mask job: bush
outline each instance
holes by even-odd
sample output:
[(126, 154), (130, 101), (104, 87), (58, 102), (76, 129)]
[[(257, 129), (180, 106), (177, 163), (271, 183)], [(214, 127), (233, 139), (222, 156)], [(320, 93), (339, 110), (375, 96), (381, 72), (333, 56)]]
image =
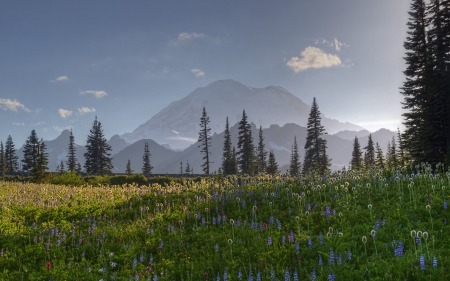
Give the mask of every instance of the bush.
[(62, 185), (79, 186), (86, 184), (81, 175), (71, 172), (65, 172), (61, 174), (53, 175), (48, 181), (52, 184)]
[(141, 185), (146, 185), (148, 182), (146, 177), (141, 174), (134, 174), (130, 176), (122, 175), (116, 175), (112, 177), (110, 177), (110, 179), (109, 183), (112, 185), (134, 184)]

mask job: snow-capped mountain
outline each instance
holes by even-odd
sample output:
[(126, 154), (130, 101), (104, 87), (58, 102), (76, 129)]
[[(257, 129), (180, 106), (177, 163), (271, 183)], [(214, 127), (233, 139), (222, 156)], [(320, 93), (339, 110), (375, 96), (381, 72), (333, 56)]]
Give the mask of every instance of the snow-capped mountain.
[[(266, 128), (274, 124), (281, 126), (288, 123), (295, 123), (301, 126), (306, 126), (310, 110), (310, 106), (294, 95), (281, 87), (273, 86), (262, 88), (253, 88), (233, 80), (220, 80), (195, 90), (183, 99), (173, 102), (149, 120), (130, 133), (123, 134), (121, 137), (125, 139), (127, 143), (133, 143), (142, 139), (152, 139), (161, 144), (169, 144), (172, 149), (183, 149), (197, 141), (198, 137), (200, 117), (204, 106), (210, 119), (210, 126), (212, 133), (221, 133), (224, 129), (227, 115), (231, 125), (241, 120), (244, 108), (249, 121)], [(322, 123), (329, 134), (344, 130), (359, 131), (365, 128), (346, 122), (344, 123), (322, 116)]]

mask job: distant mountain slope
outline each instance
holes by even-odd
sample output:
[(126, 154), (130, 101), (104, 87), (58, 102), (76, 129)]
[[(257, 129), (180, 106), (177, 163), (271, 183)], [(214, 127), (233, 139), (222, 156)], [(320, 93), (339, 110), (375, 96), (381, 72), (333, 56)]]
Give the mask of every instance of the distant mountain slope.
[(359, 138), (366, 136), (367, 136), (371, 133), (369, 131), (365, 130), (358, 131), (354, 131), (344, 130), (345, 131), (340, 131), (334, 134), (334, 135), (339, 137), (343, 139), (352, 140), (354, 140), (355, 135), (356, 136)]
[[(266, 128), (273, 124), (282, 126), (288, 123), (295, 123), (305, 127), (310, 110), (310, 106), (288, 91), (280, 87), (270, 86), (263, 88), (253, 88), (233, 80), (220, 80), (195, 90), (183, 99), (173, 102), (145, 123), (141, 125), (133, 131), (122, 136), (129, 144), (141, 139), (152, 139), (161, 144), (168, 144), (174, 149), (184, 149), (198, 140), (199, 120), (204, 105), (210, 119), (210, 125), (212, 132), (221, 133), (224, 129), (226, 117), (228, 116), (230, 124), (234, 124), (240, 121), (243, 109), (245, 109), (250, 122), (254, 122), (257, 126), (261, 125)], [(364, 128), (350, 123), (344, 123), (322, 116), (322, 123), (330, 134), (345, 130), (359, 131)]]
[[(273, 149), (277, 162), (280, 167), (290, 163), (291, 147), (296, 135), (300, 153), (300, 161), (303, 162), (304, 156), (304, 147), (307, 133), (306, 128), (292, 123), (283, 126), (273, 125), (263, 131), (265, 139), (265, 147), (267, 151)], [(165, 148), (155, 142), (148, 140), (152, 157), (151, 156), (152, 165), (155, 166), (154, 173), (179, 173), (181, 161), (184, 169), (186, 166), (186, 161), (188, 160), (195, 173), (202, 173), (201, 166), (203, 162), (198, 143), (193, 144), (183, 151), (179, 152), (175, 152)], [(334, 135), (325, 135), (324, 137), (327, 141), (327, 152), (332, 159), (333, 169), (339, 169), (343, 166), (349, 166), (350, 161), (353, 148), (353, 140), (346, 140)], [(117, 172), (124, 172), (128, 158), (130, 159), (132, 168), (136, 172), (140, 172), (142, 167), (142, 158), (144, 146), (144, 141), (142, 140), (130, 145), (118, 154), (114, 155), (113, 162)], [(212, 135), (211, 148), (211, 171), (215, 171), (221, 166), (222, 160), (224, 133)], [(383, 129), (371, 134), (374, 142), (378, 142), (385, 152), (387, 144), (396, 133)], [(238, 134), (238, 124), (235, 124), (230, 130), (233, 145), (237, 148)], [(254, 123), (252, 123), (252, 130), (255, 146), (257, 145), (258, 139), (258, 129)], [(368, 141), (368, 137), (358, 138), (362, 147), (366, 146)]]

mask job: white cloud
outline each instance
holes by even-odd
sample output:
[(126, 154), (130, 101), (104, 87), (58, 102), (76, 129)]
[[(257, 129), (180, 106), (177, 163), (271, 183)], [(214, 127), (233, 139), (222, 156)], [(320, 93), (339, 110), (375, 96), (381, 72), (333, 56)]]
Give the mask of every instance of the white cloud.
[(205, 73), (199, 69), (193, 68), (191, 71), (197, 78), (202, 77), (206, 76), (205, 75)]
[(402, 122), (402, 120), (398, 119), (392, 119), (390, 120), (378, 120), (374, 121), (356, 122), (355, 124), (365, 128), (370, 131), (374, 131), (378, 130), (382, 128), (388, 129), (392, 131), (396, 131), (398, 127), (402, 128), (403, 127)]
[(105, 91), (99, 91), (87, 90), (89, 91), (84, 91), (80, 92), (81, 95), (88, 94), (94, 95), (97, 98), (101, 98), (108, 95)]
[(45, 121), (41, 121), (39, 122), (30, 124), (34, 126), (46, 124), (46, 122)]
[(12, 124), (16, 126), (25, 126), (24, 122), (20, 123), (17, 123), (13, 122)]
[(20, 109), (27, 112), (29, 112), (31, 111), (22, 104), (16, 100), (5, 99), (1, 99), (0, 97), (0, 108), (2, 108), (5, 110), (9, 110), (16, 111), (17, 113), (18, 109)]
[(178, 37), (178, 39), (183, 41), (186, 40), (194, 39), (199, 38), (205, 37), (205, 34), (201, 33), (197, 33), (193, 32), (195, 33), (180, 33)]
[(175, 137), (168, 137), (165, 139), (170, 140), (175, 140), (184, 141), (192, 143), (194, 143), (198, 141), (197, 139), (185, 137), (177, 136), (173, 136)]
[(309, 46), (301, 53), (301, 58), (293, 57), (288, 61), (286, 65), (293, 69), (296, 72), (302, 71), (311, 68), (320, 68), (336, 66), (342, 63), (339, 57), (336, 55), (324, 53), (323, 51), (318, 48)]
[(350, 46), (345, 43), (341, 42), (340, 42), (335, 38), (334, 37), (334, 42), (333, 44), (335, 48), (336, 51), (340, 51), (341, 49), (341, 47), (348, 47)]
[(55, 79), (50, 81), (52, 82), (56, 82), (67, 81), (68, 79), (68, 77), (66, 76), (60, 76)]
[(63, 109), (59, 109), (58, 111), (60, 116), (65, 119), (66, 118), (72, 115), (73, 111)]
[(95, 108), (81, 107), (83, 108), (77, 108), (80, 115), (85, 115), (83, 114), (91, 113), (95, 112)]

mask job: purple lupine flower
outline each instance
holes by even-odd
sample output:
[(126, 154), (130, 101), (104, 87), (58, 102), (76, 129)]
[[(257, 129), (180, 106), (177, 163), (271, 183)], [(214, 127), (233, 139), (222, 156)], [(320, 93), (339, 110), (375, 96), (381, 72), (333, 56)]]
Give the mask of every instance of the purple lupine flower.
[(382, 226), (384, 227), (386, 223), (386, 219), (384, 217), (382, 220)]
[(436, 257), (434, 257), (433, 260), (433, 265), (432, 265), (435, 269), (438, 265), (438, 262)]
[(253, 276), (251, 267), (250, 266), (249, 272), (248, 281), (253, 281)]
[(327, 217), (328, 220), (330, 217), (330, 206), (326, 206), (326, 209), (324, 213), (322, 214)]
[(329, 269), (329, 273), (328, 278), (327, 280), (334, 281), (336, 277), (335, 274), (334, 275), (331, 271), (331, 269)]
[(157, 281), (158, 279), (156, 272), (153, 276), (153, 281)]
[(348, 251), (347, 260), (352, 260), (352, 254), (353, 253), (349, 252)]
[(323, 233), (321, 231), (319, 234), (319, 241), (320, 245), (323, 245), (324, 241), (323, 237)]
[(397, 249), (395, 249), (394, 254), (397, 257), (402, 257), (404, 253), (404, 247), (402, 241), (400, 241), (399, 240)]
[(163, 248), (164, 244), (163, 240), (161, 240), (159, 244), (158, 248), (161, 249)]
[(144, 262), (144, 256), (141, 252), (140, 257), (140, 259), (139, 259), (141, 263)]
[(284, 234), (282, 237), (282, 245), (285, 245), (286, 243), (286, 237)]
[(379, 230), (379, 220), (376, 220), (375, 226), (374, 230), (377, 231)]
[(297, 255), (299, 254), (300, 246), (298, 241), (297, 241), (295, 246), (295, 250)]
[(291, 231), (289, 235), (289, 242), (292, 243), (294, 242), (294, 234), (292, 230)]
[(340, 265), (342, 264), (342, 258), (341, 254), (338, 254), (337, 259), (337, 264)]
[(260, 269), (258, 269), (257, 276), (257, 281), (262, 281), (262, 279)]
[(444, 201), (443, 206), (446, 211), (447, 208), (447, 203), (448, 202)]
[(219, 252), (219, 246), (216, 242), (215, 248), (215, 252)]
[(318, 264), (319, 266), (323, 266), (323, 261), (321, 255), (319, 255), (319, 259)]
[(286, 266), (285, 275), (284, 281), (290, 281), (290, 273), (288, 268)]
[(281, 222), (277, 219), (276, 220), (278, 227), (277, 225), (279, 231), (280, 229), (281, 231), (282, 224), (281, 226)]
[(421, 254), (420, 259), (420, 270), (423, 270), (421, 271), (425, 270), (425, 260), (423, 254)]
[(224, 281), (228, 281), (228, 276), (226, 268), (224, 271), (223, 278)]
[(330, 254), (329, 261), (330, 265), (333, 265), (335, 260), (334, 252), (332, 248), (330, 248), (329, 256)]
[(273, 267), (271, 267), (270, 274), (271, 281), (275, 281), (276, 280), (275, 277), (275, 273)]
[(267, 240), (267, 245), (270, 245), (268, 246), (272, 245), (272, 238), (269, 236)]
[(238, 279), (241, 280), (242, 280), (242, 273), (241, 268), (239, 268), (238, 275)]
[(269, 220), (269, 224), (273, 224), (274, 222), (274, 217), (272, 216), (270, 216)]
[(308, 240), (308, 248), (312, 249), (312, 241), (310, 237)]
[(296, 267), (294, 270), (293, 279), (293, 281), (299, 281), (298, 271)]
[(421, 241), (419, 237), (417, 236), (416, 235), (415, 241), (419, 247), (420, 245), (421, 247)]
[(216, 281), (220, 281), (221, 279), (219, 273), (217, 273), (217, 276)]
[(133, 267), (134, 269), (137, 265), (137, 261), (136, 256), (133, 260)]
[(201, 223), (202, 227), (205, 227), (205, 219), (203, 216), (202, 219)]
[(311, 273), (311, 281), (315, 281), (316, 279), (316, 271), (314, 267), (313, 270)]

